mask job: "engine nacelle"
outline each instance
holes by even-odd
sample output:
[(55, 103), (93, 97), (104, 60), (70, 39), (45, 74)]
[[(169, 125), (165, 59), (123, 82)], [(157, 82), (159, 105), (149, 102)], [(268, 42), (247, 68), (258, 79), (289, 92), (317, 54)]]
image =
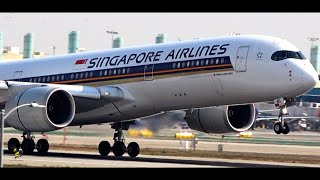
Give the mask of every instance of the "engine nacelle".
[(199, 109), (195, 109), (191, 111), (187, 111), (186, 121), (187, 121), (189, 127), (192, 129), (208, 133), (217, 133), (215, 134), (221, 133), (240, 132), (248, 130), (253, 124), (255, 120), (256, 116), (256, 110), (254, 104), (249, 104), (247, 105), (223, 106), (218, 107), (214, 107)]
[(45, 86), (40, 87), (34, 87), (20, 92), (10, 97), (6, 103), (5, 110), (6, 108), (6, 113), (13, 109), (13, 108), (23, 104), (36, 103), (40, 105), (45, 105), (45, 108), (33, 107), (27, 106), (21, 107), (9, 114), (5, 121), (9, 125), (14, 128), (22, 131), (41, 132), (51, 131), (59, 129), (65, 127), (70, 124), (74, 117), (75, 113), (75, 103), (72, 95), (68, 92), (59, 88), (55, 87)]

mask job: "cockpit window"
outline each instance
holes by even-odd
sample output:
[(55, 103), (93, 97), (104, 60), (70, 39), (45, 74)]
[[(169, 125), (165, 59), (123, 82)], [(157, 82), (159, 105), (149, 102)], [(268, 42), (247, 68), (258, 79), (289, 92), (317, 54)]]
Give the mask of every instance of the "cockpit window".
[(292, 51), (288, 51), (282, 50), (284, 51), (278, 51), (272, 54), (271, 59), (275, 61), (278, 61), (283, 60), (288, 58), (299, 59), (306, 59), (304, 55), (303, 55), (301, 51), (296, 52)]

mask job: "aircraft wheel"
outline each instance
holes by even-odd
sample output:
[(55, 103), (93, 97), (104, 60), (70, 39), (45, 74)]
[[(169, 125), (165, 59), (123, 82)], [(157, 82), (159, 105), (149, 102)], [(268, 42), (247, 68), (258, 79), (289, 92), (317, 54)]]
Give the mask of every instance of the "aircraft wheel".
[(278, 122), (274, 124), (274, 132), (277, 134), (281, 134), (283, 130), (283, 129), (280, 122)]
[(125, 153), (126, 149), (125, 144), (122, 142), (120, 142), (116, 141), (113, 146), (112, 148), (113, 152), (114, 155), (117, 156), (121, 156)]
[(287, 123), (284, 123), (283, 133), (282, 131), (283, 134), (288, 134), (290, 131), (290, 129)]
[(111, 147), (109, 142), (107, 141), (101, 141), (99, 144), (98, 149), (101, 156), (108, 156), (109, 152), (110, 154)]
[(33, 153), (33, 152), (35, 148), (35, 143), (33, 139), (24, 139), (21, 146), (22, 149), (24, 154), (29, 154)]
[(47, 153), (49, 149), (49, 144), (47, 140), (45, 139), (41, 139), (37, 141), (37, 150), (39, 154), (43, 154), (42, 155)]
[(127, 147), (127, 151), (130, 157), (135, 157), (139, 154), (140, 150), (139, 146), (136, 142), (133, 142), (129, 143)]
[(10, 138), (8, 142), (8, 151), (11, 155), (12, 154), (14, 153), (14, 149), (17, 148), (18, 151), (20, 147), (20, 143), (18, 139), (16, 138)]

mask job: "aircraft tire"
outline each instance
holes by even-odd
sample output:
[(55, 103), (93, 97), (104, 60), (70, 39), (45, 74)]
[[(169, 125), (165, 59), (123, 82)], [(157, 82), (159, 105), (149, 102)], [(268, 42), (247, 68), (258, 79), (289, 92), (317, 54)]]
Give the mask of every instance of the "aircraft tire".
[(21, 145), (21, 147), (23, 151), (24, 154), (29, 154), (33, 153), (33, 152), (35, 148), (35, 143), (33, 139), (24, 139)]
[(14, 149), (16, 148), (19, 149), (21, 145), (20, 144), (19, 140), (16, 138), (10, 138), (8, 142), (8, 151), (11, 155), (12, 154), (14, 153)]
[(282, 131), (283, 134), (288, 134), (290, 131), (290, 129), (287, 123), (284, 123), (283, 133)]
[(127, 149), (127, 153), (128, 153), (130, 157), (135, 157), (139, 154), (140, 150), (139, 146), (136, 142), (132, 142), (128, 144)]
[(283, 130), (283, 129), (280, 122), (278, 122), (274, 124), (274, 132), (277, 134), (281, 134)]
[(47, 153), (49, 149), (49, 144), (47, 140), (45, 139), (39, 139), (37, 142), (37, 149), (38, 153), (42, 155)]
[(124, 143), (122, 142), (120, 142), (116, 141), (113, 146), (112, 149), (114, 155), (117, 156), (121, 156), (126, 152), (126, 148)]
[(109, 152), (110, 154), (111, 147), (109, 142), (107, 141), (101, 141), (99, 144), (98, 149), (101, 156), (108, 156)]

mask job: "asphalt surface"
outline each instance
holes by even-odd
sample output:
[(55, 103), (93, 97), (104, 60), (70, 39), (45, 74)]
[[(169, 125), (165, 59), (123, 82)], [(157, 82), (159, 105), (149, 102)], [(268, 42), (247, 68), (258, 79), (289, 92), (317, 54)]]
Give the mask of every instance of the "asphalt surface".
[(194, 167), (199, 168), (203, 167), (206, 168), (258, 168), (262, 167), (267, 168), (281, 167), (279, 168), (298, 167), (320, 167), (320, 165), (314, 164), (283, 163), (274, 162), (241, 160), (220, 159), (214, 158), (204, 158), (186, 157), (139, 155), (138, 157), (134, 158), (125, 155), (121, 157), (117, 157), (110, 155), (106, 157), (103, 157), (98, 154), (91, 152), (76, 151), (64, 152), (54, 151), (49, 153), (45, 156), (41, 156), (36, 154), (30, 155), (23, 155), (20, 157), (15, 159), (13, 154), (9, 154), (5, 150), (4, 163), (4, 167), (11, 164), (11, 167), (79, 167), (83, 168), (84, 167), (90, 168), (94, 167), (101, 168), (134, 168), (138, 167), (151, 168), (166, 168), (168, 167), (173, 168), (177, 167), (182, 168)]
[[(132, 167), (298, 167), (320, 167), (320, 165), (314, 164), (282, 163), (275, 162), (243, 160), (218, 159), (214, 158), (177, 157), (171, 156), (158, 156), (140, 155), (136, 158), (131, 158), (126, 155), (122, 157), (115, 157), (111, 155), (107, 157), (102, 157), (95, 151), (86, 152), (86, 148), (96, 148), (101, 140), (107, 140), (112, 143), (112, 137), (108, 134), (94, 135), (90, 135), (90, 132), (105, 132), (105, 129), (98, 125), (99, 128), (77, 130), (85, 135), (72, 135), (72, 129), (68, 129), (66, 137), (60, 134), (51, 134), (44, 136), (36, 134), (35, 142), (41, 138), (45, 138), (49, 141), (50, 145), (61, 146), (65, 145), (79, 147), (84, 151), (72, 151), (54, 150), (50, 149), (47, 156), (31, 155), (24, 155), (16, 160), (12, 154), (5, 154), (4, 161), (5, 165), (25, 167), (31, 166), (42, 167)], [(201, 139), (202, 135), (195, 149), (200, 150), (217, 151), (219, 145), (223, 145), (223, 151), (228, 152), (238, 152), (257, 153), (276, 154), (307, 155), (320, 156), (320, 147), (318, 144), (320, 141), (320, 132), (292, 132), (288, 135), (275, 135), (273, 131), (267, 130), (254, 131), (254, 137), (249, 139), (237, 138), (233, 137), (212, 141), (210, 140), (218, 138), (210, 135), (208, 139)], [(134, 138), (126, 136), (126, 144), (133, 141), (138, 142), (141, 148), (168, 149), (183, 149), (180, 140), (172, 138), (175, 131), (165, 131), (167, 139)], [(22, 141), (21, 134), (7, 132), (4, 136), (5, 144), (11, 137), (15, 137)], [(283, 143), (289, 141), (290, 144)], [(269, 142), (266, 144), (261, 144), (264, 142)], [(256, 141), (251, 141), (255, 139), (259, 139)]]

